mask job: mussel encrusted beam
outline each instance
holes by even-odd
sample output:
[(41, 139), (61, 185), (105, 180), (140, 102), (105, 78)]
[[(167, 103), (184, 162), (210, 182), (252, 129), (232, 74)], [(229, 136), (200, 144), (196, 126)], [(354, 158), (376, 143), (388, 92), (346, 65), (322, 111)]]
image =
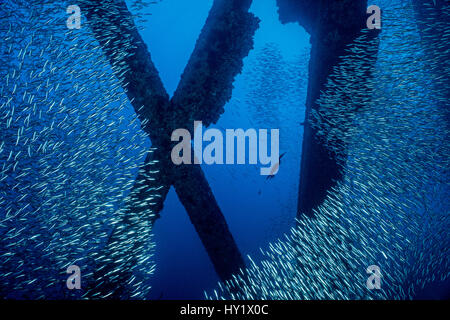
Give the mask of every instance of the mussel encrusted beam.
[[(337, 155), (329, 151), (324, 143), (317, 138), (317, 133), (311, 125), (310, 121), (313, 110), (318, 110), (319, 106), (317, 100), (324, 89), (329, 75), (333, 72), (333, 68), (345, 57), (345, 48), (359, 36), (362, 29), (366, 28), (367, 14), (367, 0), (344, 0), (336, 1), (314, 0), (277, 0), (280, 21), (284, 23), (291, 22), (298, 22), (311, 36), (311, 50), (309, 66), (308, 88), (306, 106), (301, 162), (297, 217), (312, 216), (313, 210), (322, 203), (328, 192), (342, 177), (342, 171), (337, 157), (345, 158), (345, 154)], [(374, 31), (372, 36), (377, 36), (378, 32)], [(376, 61), (368, 59), (368, 64)]]
[[(242, 71), (243, 61), (253, 46), (253, 36), (258, 26), (258, 19), (248, 12), (252, 0), (215, 0), (206, 22), (197, 41), (194, 51), (182, 76), (179, 86), (171, 100), (165, 90), (147, 47), (136, 28), (125, 2), (109, 0), (82, 0), (80, 6), (89, 21), (89, 25), (121, 83), (142, 124), (143, 129), (151, 139), (152, 146), (158, 150), (149, 154), (135, 183), (128, 210), (142, 213), (142, 219), (156, 219), (159, 215), (169, 188), (173, 185), (180, 200), (187, 212), (221, 280), (226, 280), (243, 268), (245, 264), (200, 165), (174, 165), (170, 158), (172, 143), (170, 139), (172, 131), (179, 127), (193, 131), (192, 127), (194, 120), (199, 120), (208, 125), (218, 120), (225, 104), (231, 97), (233, 78)], [(142, 199), (148, 199), (152, 188), (159, 184), (159, 197), (142, 206)], [(150, 170), (159, 172), (152, 174), (154, 185), (146, 179)], [(122, 50), (116, 50), (118, 44), (123, 44)], [(122, 74), (120, 66), (125, 66), (126, 71)], [(118, 237), (113, 231), (111, 238)], [(133, 203), (139, 203), (139, 206), (133, 207)]]

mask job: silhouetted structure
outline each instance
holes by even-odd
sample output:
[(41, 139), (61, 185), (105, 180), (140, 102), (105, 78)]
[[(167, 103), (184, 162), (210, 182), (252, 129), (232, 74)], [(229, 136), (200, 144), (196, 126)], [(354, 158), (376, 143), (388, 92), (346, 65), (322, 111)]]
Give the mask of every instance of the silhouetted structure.
[[(157, 151), (149, 154), (135, 183), (128, 210), (142, 213), (142, 218), (155, 220), (162, 209), (165, 198), (172, 185), (186, 210), (221, 280), (226, 280), (245, 266), (244, 261), (228, 228), (227, 224), (208, 183), (199, 165), (174, 165), (170, 158), (172, 143), (170, 139), (172, 131), (178, 128), (192, 129), (193, 120), (201, 120), (206, 126), (218, 120), (225, 104), (231, 98), (232, 84), (235, 76), (242, 70), (243, 60), (253, 46), (253, 36), (258, 26), (258, 19), (248, 12), (252, 0), (215, 0), (205, 25), (202, 30), (193, 53), (183, 74), (179, 85), (171, 101), (165, 90), (145, 44), (135, 27), (125, 2), (121, 2), (117, 12), (112, 12), (107, 4), (110, 0), (97, 1), (83, 0), (82, 7), (89, 21), (101, 21), (105, 23), (90, 23), (90, 27), (110, 61), (112, 66), (126, 64), (128, 72), (118, 76), (122, 83), (127, 85), (124, 88), (145, 130)], [(116, 49), (123, 39), (131, 40), (135, 48), (126, 49), (131, 54), (128, 59), (116, 54)], [(151, 196), (151, 187), (162, 187), (158, 192), (160, 196), (144, 206), (132, 206)], [(153, 182), (145, 178), (151, 170), (160, 172), (152, 174)], [(117, 236), (113, 231), (110, 243)], [(150, 163), (155, 160), (159, 161), (155, 164)]]
[[(304, 214), (311, 216), (312, 210), (322, 203), (328, 191), (341, 179), (342, 175), (336, 154), (332, 154), (316, 136), (315, 129), (311, 127), (310, 121), (311, 117), (311, 111), (318, 109), (317, 99), (324, 88), (328, 77), (338, 63), (344, 59), (346, 46), (352, 43), (360, 33), (361, 29), (366, 28), (367, 14), (367, 0), (346, 0), (338, 1), (316, 0), (277, 0), (279, 11), (279, 18), (282, 23), (297, 22), (311, 35), (311, 50), (309, 67), (308, 88), (301, 163), (297, 218), (299, 218)], [(374, 35), (379, 34), (375, 30)]]

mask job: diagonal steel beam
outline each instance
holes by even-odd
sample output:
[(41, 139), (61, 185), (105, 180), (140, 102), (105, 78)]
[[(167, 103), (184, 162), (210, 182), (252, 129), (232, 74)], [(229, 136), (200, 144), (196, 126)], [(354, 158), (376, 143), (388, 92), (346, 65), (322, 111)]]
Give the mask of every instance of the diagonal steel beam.
[[(229, 230), (227, 224), (200, 166), (190, 165), (174, 166), (170, 160), (170, 152), (171, 148), (170, 135), (175, 128), (183, 127), (188, 129), (193, 120), (201, 120), (208, 124), (219, 118), (220, 111), (231, 96), (232, 82), (236, 74), (241, 71), (243, 58), (247, 55), (252, 46), (252, 38), (258, 24), (257, 18), (247, 12), (251, 1), (234, 1), (216, 0), (201, 34), (172, 101), (169, 100), (146, 46), (139, 34), (125, 3), (111, 0), (96, 1), (90, 0), (82, 0), (82, 9), (90, 22), (90, 26), (123, 86), (147, 134), (158, 151), (153, 157), (157, 156), (159, 171), (155, 180), (162, 182), (162, 196), (148, 205), (132, 209), (142, 212), (143, 218), (154, 219), (162, 208), (168, 189), (173, 185), (195, 228), (220, 278), (225, 280), (245, 266), (243, 259)], [(137, 192), (132, 191), (130, 205), (148, 198), (142, 185), (146, 183), (144, 174), (138, 176), (135, 186), (141, 189)], [(144, 173), (150, 169), (150, 156), (143, 166)], [(199, 101), (194, 97), (212, 96), (215, 98)], [(121, 237), (113, 232), (112, 238)], [(152, 210), (156, 215), (148, 215)], [(122, 50), (117, 50), (119, 44)]]
[(259, 19), (248, 11), (253, 0), (215, 0), (205, 24), (200, 34), (193, 52), (183, 73), (179, 84), (171, 101), (174, 114), (173, 120), (175, 128), (190, 128), (195, 120), (201, 120), (205, 126), (215, 123), (224, 111), (224, 106), (231, 99), (234, 77), (242, 71), (243, 61), (253, 47), (253, 37), (258, 27)]

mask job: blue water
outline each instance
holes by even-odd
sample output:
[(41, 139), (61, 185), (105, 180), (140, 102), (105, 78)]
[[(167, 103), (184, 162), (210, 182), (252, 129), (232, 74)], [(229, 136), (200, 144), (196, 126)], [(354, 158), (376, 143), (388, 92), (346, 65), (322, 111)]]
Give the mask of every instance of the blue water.
[[(0, 86), (0, 282), (0, 295), (21, 299), (31, 297), (80, 298), (80, 293), (67, 291), (65, 286), (67, 264), (79, 264), (86, 275), (96, 266), (88, 254), (104, 248), (119, 212), (122, 207), (151, 143), (135, 118), (135, 112), (114, 75), (108, 61), (102, 61), (103, 54), (87, 27), (64, 36), (66, 15), (63, 11), (49, 26), (50, 34), (42, 34), (32, 24), (16, 27), (17, 41), (10, 55), (6, 54), (11, 37), (0, 44), (2, 58)], [(260, 165), (202, 165), (202, 169), (247, 266), (251, 259), (257, 263), (264, 257), (261, 251), (291, 231), (296, 219), (306, 100), (308, 89), (310, 50), (310, 35), (297, 23), (281, 24), (275, 0), (254, 0), (250, 11), (261, 20), (254, 38), (254, 47), (245, 59), (242, 72), (235, 78), (232, 96), (219, 120), (210, 126), (224, 133), (226, 129), (280, 129), (280, 154), (284, 154), (279, 171), (273, 179), (260, 175)], [(200, 299), (217, 288), (219, 279), (195, 229), (172, 186), (154, 228), (144, 230), (153, 234), (155, 273), (143, 279), (151, 286), (149, 299)], [(380, 101), (392, 95), (388, 108), (380, 108), (379, 121), (392, 121), (385, 112), (392, 106), (406, 109), (405, 125), (418, 126), (418, 132), (435, 132), (436, 128), (444, 128), (436, 137), (425, 137), (419, 141), (434, 143), (441, 137), (449, 138), (439, 114), (434, 124), (413, 123), (416, 99), (418, 107), (434, 111), (440, 107), (443, 88), (433, 88), (436, 75), (428, 71), (428, 51), (420, 46), (419, 32), (414, 29), (405, 35), (405, 43), (393, 43), (398, 28), (383, 30), (377, 67), (383, 69), (377, 74), (391, 79), (377, 86), (383, 90)], [(140, 34), (147, 45), (167, 93), (173, 96), (214, 0), (161, 0), (145, 9), (150, 15)], [(416, 167), (409, 163), (404, 167), (431, 174), (430, 177), (412, 177), (403, 172), (406, 181), (432, 181), (420, 189), (424, 197), (442, 197), (433, 200), (439, 210), (448, 211), (448, 176), (437, 178), (427, 170), (420, 171), (427, 164), (426, 159)], [(443, 282), (433, 281), (415, 293), (417, 299), (449, 299), (449, 279)], [(64, 58), (46, 50), (40, 58), (36, 42), (28, 59), (20, 56), (32, 33), (39, 34), (34, 40), (52, 48), (58, 47), (48, 39), (53, 33), (61, 43)], [(16, 16), (0, 17), (0, 40), (7, 38), (8, 21), (25, 22), (30, 11), (22, 2), (6, 1), (7, 6), (21, 6)], [(391, 168), (402, 168), (402, 163), (388, 164), (391, 159), (395, 160), (395, 140), (385, 142), (389, 149), (375, 148), (386, 171), (387, 178)], [(398, 208), (391, 204), (384, 185), (374, 192), (370, 183), (366, 189), (388, 200), (370, 202), (385, 208), (384, 217)], [(447, 250), (448, 231), (438, 227), (434, 239), (442, 239), (442, 243), (423, 251), (425, 255)], [(148, 233), (133, 254), (145, 259), (152, 244)], [(436, 144), (436, 163), (446, 163), (446, 141)], [(360, 160), (357, 155), (368, 155), (355, 147), (347, 162), (355, 168)], [(368, 128), (356, 134), (379, 138), (377, 121), (372, 120), (373, 132)], [(31, 92), (42, 103), (37, 106), (38, 112), (30, 111)], [(412, 41), (402, 55), (392, 56), (396, 46), (408, 45), (407, 41)], [(447, 275), (448, 255), (435, 270)], [(418, 274), (427, 266), (411, 261), (411, 269)], [(43, 72), (42, 80), (30, 79), (29, 72)], [(35, 131), (41, 134), (32, 148), (28, 147)], [(441, 212), (442, 226), (448, 225), (448, 212)], [(418, 160), (422, 150), (411, 149)], [(413, 76), (402, 72), (402, 68), (416, 72)], [(354, 197), (363, 200), (367, 194), (362, 192)], [(377, 236), (375, 229), (368, 233), (376, 240)], [(75, 36), (86, 48), (79, 49)], [(27, 115), (32, 115), (31, 125), (26, 123)], [(389, 58), (396, 62), (390, 71)], [(154, 265), (149, 259), (142, 268)], [(16, 291), (4, 293), (17, 285)], [(94, 80), (88, 78), (95, 71)], [(423, 100), (431, 102), (423, 107)], [(379, 0), (380, 5), (390, 2)], [(62, 147), (54, 144), (63, 141)], [(16, 72), (21, 75), (14, 80)]]

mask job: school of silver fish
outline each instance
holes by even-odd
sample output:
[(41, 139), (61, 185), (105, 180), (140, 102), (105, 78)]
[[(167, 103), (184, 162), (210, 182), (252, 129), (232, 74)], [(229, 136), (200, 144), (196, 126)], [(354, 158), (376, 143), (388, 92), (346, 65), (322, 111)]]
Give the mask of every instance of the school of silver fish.
[[(444, 30), (443, 35), (421, 36), (415, 21), (410, 18), (415, 16), (410, 1), (379, 1), (383, 12), (382, 31), (378, 39), (369, 38), (367, 29), (349, 46), (341, 62), (335, 69), (319, 99), (319, 106), (311, 121), (321, 139), (339, 158), (345, 177), (329, 193), (327, 198), (317, 209), (313, 218), (300, 219), (287, 235), (261, 251), (265, 257), (261, 262), (254, 262), (249, 256), (250, 266), (227, 282), (221, 283), (211, 292), (204, 292), (207, 299), (412, 299), (430, 284), (447, 280), (449, 276), (450, 218), (448, 202), (449, 188), (449, 133), (446, 115), (448, 111), (448, 62), (450, 33), (450, 5), (444, 5), (443, 12), (447, 18), (437, 19), (430, 13), (427, 24), (431, 30)], [(381, 274), (381, 288), (370, 290), (367, 285), (369, 275), (365, 270), (372, 265), (378, 266)], [(374, 66), (364, 60), (375, 56), (377, 60)], [(433, 1), (427, 1), (428, 9), (432, 11)], [(369, 81), (361, 81), (367, 74), (371, 74)], [(447, 21), (446, 25), (439, 25), (439, 21)]]

